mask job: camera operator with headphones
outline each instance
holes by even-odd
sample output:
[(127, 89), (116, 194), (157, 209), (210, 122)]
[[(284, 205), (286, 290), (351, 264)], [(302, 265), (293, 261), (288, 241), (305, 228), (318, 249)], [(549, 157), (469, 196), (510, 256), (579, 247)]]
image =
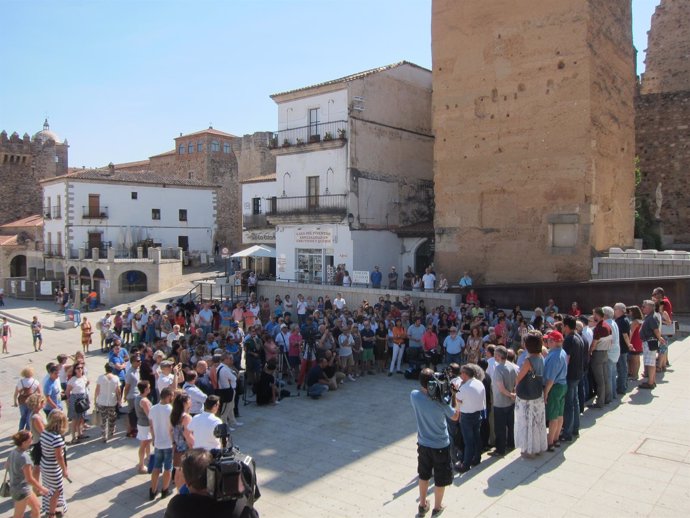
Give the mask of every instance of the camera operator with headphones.
[(188, 518), (192, 516), (197, 516), (207, 518), (258, 518), (259, 514), (244, 497), (237, 499), (219, 501), (213, 498), (209, 493), (207, 485), (207, 471), (213, 460), (213, 455), (204, 449), (196, 448), (187, 452), (182, 463), (182, 469), (185, 482), (189, 490), (189, 494), (178, 494), (173, 497), (167, 506), (164, 518)]
[(458, 420), (460, 415), (458, 407), (454, 408), (447, 404), (431, 398), (428, 389), (429, 382), (434, 379), (434, 372), (428, 368), (424, 368), (420, 374), (421, 389), (411, 391), (410, 398), (417, 422), (418, 438), (418, 461), (419, 491), (420, 497), (418, 511), (420, 516), (425, 514), (429, 509), (427, 495), (430, 479), (433, 473), (435, 484), (434, 497), (436, 502), (431, 517), (439, 516), (444, 509), (442, 503), (445, 487), (452, 483), (453, 474), (450, 451), (450, 440), (447, 425), (446, 418), (450, 418), (454, 421)]

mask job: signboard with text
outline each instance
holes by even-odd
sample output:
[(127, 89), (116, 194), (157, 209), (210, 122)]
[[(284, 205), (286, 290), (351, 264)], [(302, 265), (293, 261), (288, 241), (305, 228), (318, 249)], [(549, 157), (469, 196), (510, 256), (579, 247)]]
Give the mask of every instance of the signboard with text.
[(276, 235), (275, 230), (249, 230), (247, 231), (243, 231), (242, 238), (242, 242), (245, 244), (264, 243), (271, 244), (275, 244), (276, 240)]
[(308, 230), (299, 230), (295, 231), (295, 243), (301, 245), (333, 245), (333, 234), (332, 229), (324, 229), (322, 230), (310, 229)]
[(369, 282), (369, 271), (353, 271), (349, 273), (353, 284), (362, 284), (367, 285)]

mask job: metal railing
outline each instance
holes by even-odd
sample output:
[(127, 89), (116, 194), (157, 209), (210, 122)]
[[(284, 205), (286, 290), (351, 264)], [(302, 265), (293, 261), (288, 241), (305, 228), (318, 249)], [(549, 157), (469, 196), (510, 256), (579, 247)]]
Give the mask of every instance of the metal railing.
[(112, 247), (112, 242), (108, 241), (109, 242), (101, 242), (99, 246), (95, 247), (89, 246), (89, 243), (87, 242), (84, 243), (83, 247), (85, 250), (85, 254), (84, 259), (93, 259), (93, 248), (98, 248), (98, 258), (103, 259), (107, 258), (108, 249)]
[(172, 247), (168, 248), (161, 248), (161, 259), (179, 259), (180, 257), (180, 250), (182, 250), (178, 247)]
[(108, 207), (101, 207), (95, 208), (87, 206), (83, 206), (83, 219), (108, 219)]
[(274, 148), (296, 146), (317, 142), (325, 141), (344, 140), (347, 135), (347, 121), (342, 120), (330, 122), (312, 124), (305, 126), (280, 130), (274, 133), (269, 143), (269, 148)]
[(269, 226), (266, 218), (266, 214), (248, 214), (243, 215), (243, 227), (246, 229), (250, 229), (265, 228)]
[(275, 205), (268, 208), (267, 215), (288, 215), (311, 214), (345, 214), (346, 210), (346, 206), (347, 196), (343, 194), (330, 195), (323, 195), (292, 197), (279, 197), (275, 199)]
[(63, 249), (62, 245), (56, 244), (44, 244), (44, 257), (53, 257), (62, 258), (64, 254), (63, 253)]

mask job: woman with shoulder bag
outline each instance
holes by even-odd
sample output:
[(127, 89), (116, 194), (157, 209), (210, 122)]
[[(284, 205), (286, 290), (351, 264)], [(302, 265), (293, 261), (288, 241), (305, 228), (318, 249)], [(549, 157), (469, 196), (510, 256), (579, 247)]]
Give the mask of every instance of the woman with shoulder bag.
[(27, 405), (27, 402), (30, 396), (36, 393), (40, 394), (41, 390), (39, 382), (34, 377), (34, 369), (28, 366), (21, 370), (21, 377), (16, 386), (14, 394), (14, 406), (18, 406), (20, 411), (20, 417), (19, 430), (25, 429), (29, 429), (29, 420), (31, 413)]
[(32, 439), (31, 431), (21, 430), (12, 436), (12, 440), (16, 448), (9, 453), (6, 465), (7, 475), (9, 475), (9, 494), (14, 502), (14, 518), (20, 518), (24, 516), (27, 506), (31, 509), (31, 518), (40, 518), (40, 504), (36, 495), (48, 495), (50, 491), (41, 485), (31, 469), (31, 462), (28, 451), (31, 447)]
[(88, 393), (88, 387), (89, 383), (84, 373), (85, 368), (83, 363), (77, 363), (73, 366), (72, 375), (67, 384), (65, 395), (68, 402), (68, 416), (71, 421), (71, 429), (72, 439), (71, 444), (76, 444), (80, 439), (89, 438), (84, 433), (85, 415), (89, 408)]
[(543, 382), (544, 362), (541, 354), (543, 342), (541, 332), (531, 330), (525, 338), (525, 344), (528, 355), (519, 372), (516, 381), (516, 394), (514, 440), (516, 448), (520, 448), (523, 456), (530, 459), (548, 449), (545, 423), (545, 405), (543, 389)]

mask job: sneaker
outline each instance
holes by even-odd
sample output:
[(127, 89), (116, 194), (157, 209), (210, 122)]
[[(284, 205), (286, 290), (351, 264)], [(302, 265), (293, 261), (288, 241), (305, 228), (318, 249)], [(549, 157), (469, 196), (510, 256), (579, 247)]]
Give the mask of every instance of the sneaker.
[(231, 423), (233, 427), (239, 427), (243, 426), (244, 423), (237, 421), (233, 422), (235, 423)]
[(390, 371), (388, 374), (388, 377), (392, 377), (393, 375), (392, 371), (391, 373)]
[(432, 518), (436, 517), (442, 514), (446, 507), (442, 506), (441, 507), (437, 509), (433, 509), (431, 514)]
[(149, 488), (149, 500), (154, 500), (157, 494), (157, 492)]
[(348, 375), (348, 379), (353, 382), (357, 380), (356, 379), (353, 375), (349, 374), (351, 375)]
[(169, 496), (171, 492), (171, 491), (168, 487), (167, 489), (163, 489), (161, 492), (161, 499), (163, 499)]
[(418, 508), (418, 516), (424, 516), (429, 510), (430, 509), (429, 504), (427, 501), (424, 505), (419, 505)]

